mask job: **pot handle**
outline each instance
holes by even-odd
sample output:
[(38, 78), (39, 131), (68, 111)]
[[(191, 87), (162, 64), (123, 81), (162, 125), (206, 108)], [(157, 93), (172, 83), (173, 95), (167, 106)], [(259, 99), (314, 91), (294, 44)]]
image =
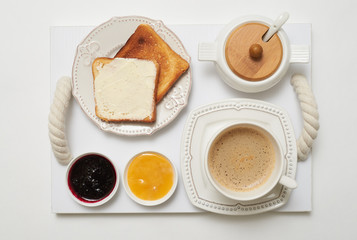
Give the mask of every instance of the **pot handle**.
[(290, 46), (291, 50), (291, 54), (290, 63), (308, 63), (310, 60), (310, 50), (308, 45), (292, 45)]
[(198, 50), (198, 60), (203, 61), (216, 61), (217, 59), (217, 43), (213, 42), (214, 43), (201, 42), (203, 43), (199, 43)]

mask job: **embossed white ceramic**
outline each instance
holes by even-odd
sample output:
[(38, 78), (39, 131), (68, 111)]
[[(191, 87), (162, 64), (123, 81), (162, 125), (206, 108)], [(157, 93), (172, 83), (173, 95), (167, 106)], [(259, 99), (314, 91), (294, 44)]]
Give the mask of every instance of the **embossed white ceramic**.
[(117, 52), (126, 42), (140, 24), (149, 24), (173, 50), (190, 63), (190, 58), (183, 45), (177, 36), (160, 21), (138, 16), (128, 16), (126, 17), (115, 17), (93, 29), (83, 41), (78, 45), (72, 69), (73, 89), (73, 95), (85, 113), (98, 127), (106, 131), (122, 135), (150, 135), (169, 124), (180, 112), (187, 104), (188, 98), (191, 88), (191, 69), (189, 68), (187, 72), (183, 74), (173, 87), (157, 106), (157, 118), (155, 123), (148, 124), (136, 123), (108, 123), (101, 120), (95, 115), (95, 106), (93, 88), (93, 79), (91, 66), (94, 59), (98, 57), (113, 57)]
[(277, 106), (266, 102), (250, 99), (227, 99), (197, 108), (190, 113), (187, 119), (182, 136), (181, 147), (181, 169), (182, 179), (189, 199), (193, 205), (204, 210), (221, 214), (232, 215), (248, 215), (260, 213), (272, 210), (280, 207), (288, 202), (292, 189), (286, 187), (278, 183), (270, 192), (263, 196), (254, 200), (246, 201), (240, 201), (229, 198), (218, 191), (211, 183), (206, 174), (204, 164), (206, 147), (215, 134), (227, 125), (236, 123), (238, 121), (254, 121), (268, 129), (274, 134), (281, 145), (282, 151), (286, 165), (283, 169), (283, 174), (292, 179), (295, 179), (297, 163), (297, 156), (296, 141), (293, 127), (288, 114), (286, 111)]
[[(297, 187), (296, 181), (293, 179), (288, 177), (283, 174), (283, 170), (286, 166), (286, 162), (284, 158), (282, 148), (280, 142), (274, 134), (270, 129), (270, 127), (260, 123), (261, 119), (257, 120), (239, 119), (236, 122), (230, 123), (224, 126), (214, 134), (210, 141), (206, 146), (204, 163), (205, 168), (205, 172), (211, 184), (215, 187), (217, 191), (229, 198), (239, 201), (249, 201), (257, 199), (262, 197), (271, 191), (277, 184), (281, 184), (289, 188), (293, 189)], [(275, 154), (275, 162), (273, 170), (270, 176), (266, 182), (260, 186), (249, 191), (234, 191), (225, 187), (218, 182), (212, 175), (209, 170), (208, 165), (208, 156), (213, 142), (220, 136), (224, 133), (237, 127), (246, 127), (250, 128), (255, 129), (263, 133), (269, 140), (272, 144)]]
[(260, 16), (251, 15), (253, 16), (247, 16), (235, 19), (225, 26), (217, 37), (216, 41), (209, 43), (205, 42), (199, 43), (199, 60), (206, 61), (213, 61), (219, 74), (224, 81), (226, 83), (233, 88), (245, 92), (260, 92), (269, 89), (278, 83), (286, 73), (291, 62), (292, 63), (304, 63), (309, 62), (310, 51), (308, 46), (302, 45), (291, 45), (287, 35), (282, 28), (276, 33), (279, 37), (281, 41), (283, 49), (283, 55), (281, 63), (277, 70), (269, 77), (263, 80), (257, 81), (248, 81), (241, 78), (232, 72), (232, 71), (229, 67), (225, 57), (225, 44), (230, 34), (238, 27), (250, 23), (260, 23), (270, 27), (273, 23), (271, 19)]

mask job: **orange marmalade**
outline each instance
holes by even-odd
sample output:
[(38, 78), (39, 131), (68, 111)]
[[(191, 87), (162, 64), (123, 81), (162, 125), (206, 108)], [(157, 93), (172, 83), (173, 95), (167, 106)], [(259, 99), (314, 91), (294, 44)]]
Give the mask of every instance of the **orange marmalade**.
[(143, 200), (152, 201), (160, 199), (166, 195), (170, 190), (174, 183), (174, 171), (173, 167), (168, 159), (162, 155), (154, 152), (145, 152), (135, 156), (132, 160), (128, 168), (127, 175), (128, 186), (133, 194), (137, 197)]

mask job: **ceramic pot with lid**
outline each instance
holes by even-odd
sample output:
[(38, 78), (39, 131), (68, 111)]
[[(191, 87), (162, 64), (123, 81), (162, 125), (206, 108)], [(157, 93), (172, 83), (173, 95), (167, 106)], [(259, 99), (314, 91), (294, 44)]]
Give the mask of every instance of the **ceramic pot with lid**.
[(281, 27), (288, 18), (288, 13), (283, 13), (276, 21), (260, 16), (248, 16), (236, 19), (231, 22), (222, 29), (215, 42), (199, 44), (199, 60), (204, 61), (214, 61), (219, 74), (226, 83), (233, 88), (245, 92), (260, 92), (269, 89), (278, 83), (286, 73), (289, 67), (290, 63), (305, 63), (309, 62), (310, 54), (309, 46), (305, 45), (291, 45), (287, 35)]

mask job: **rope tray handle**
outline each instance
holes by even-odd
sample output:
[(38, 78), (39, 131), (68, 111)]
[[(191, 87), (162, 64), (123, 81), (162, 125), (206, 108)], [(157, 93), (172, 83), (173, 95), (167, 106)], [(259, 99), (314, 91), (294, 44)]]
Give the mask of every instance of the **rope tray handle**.
[(56, 158), (60, 163), (64, 164), (68, 164), (72, 158), (72, 155), (69, 148), (67, 139), (65, 131), (65, 123), (66, 111), (70, 101), (72, 94), (72, 85), (70, 77), (62, 77), (57, 83), (54, 97), (53, 102), (50, 108), (49, 121), (48, 125), (49, 131), (49, 136), (53, 152)]
[(297, 74), (292, 76), (291, 80), (291, 84), (295, 91), (299, 100), (300, 105), (303, 119), (303, 129), (300, 136), (297, 140), (297, 148), (298, 160), (301, 161), (306, 160), (312, 148), (313, 142), (317, 135), (319, 127), (319, 114), (317, 108), (317, 104), (311, 89), (304, 75)]
[[(65, 120), (67, 108), (72, 95), (72, 82), (70, 77), (63, 77), (58, 80), (53, 101), (50, 109), (48, 129), (49, 127), (49, 136), (53, 152), (59, 163), (68, 164), (72, 158), (65, 131)], [(297, 140), (297, 148), (298, 160), (301, 161), (306, 160), (312, 148), (313, 142), (317, 135), (319, 127), (319, 116), (315, 99), (311, 89), (306, 79), (303, 75), (293, 75), (291, 79), (291, 83), (297, 95), (301, 108), (303, 120), (303, 129), (300, 136)]]

